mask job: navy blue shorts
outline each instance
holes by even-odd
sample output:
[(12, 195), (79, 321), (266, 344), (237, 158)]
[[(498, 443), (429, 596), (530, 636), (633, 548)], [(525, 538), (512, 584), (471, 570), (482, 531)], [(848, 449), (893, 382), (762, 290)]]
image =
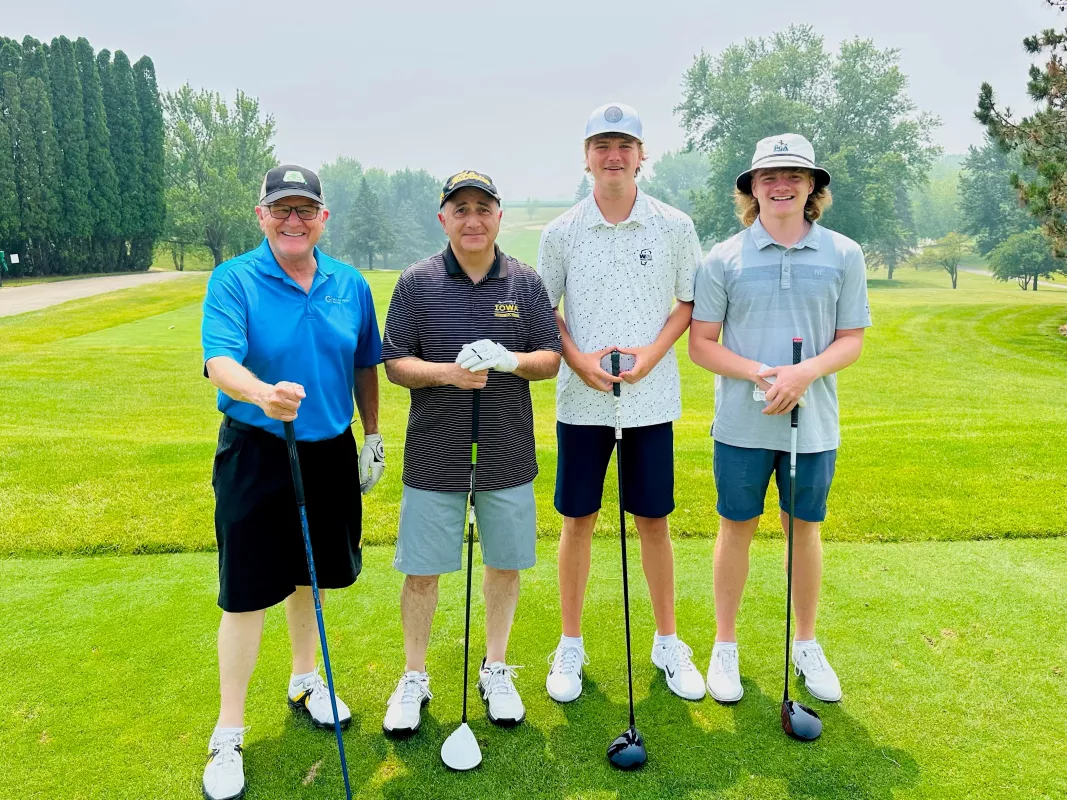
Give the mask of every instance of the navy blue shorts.
[[(606, 472), (615, 443), (615, 429), (609, 426), (573, 425), (557, 422), (557, 458), (555, 508), (562, 515), (576, 518), (595, 513), (600, 509)], [(666, 517), (674, 508), (673, 428), (670, 421), (662, 424), (622, 429), (623, 494), (625, 511), (635, 515), (652, 518)]]
[[(789, 491), (789, 452), (765, 449), (738, 447), (714, 441), (714, 477), (718, 495), (717, 510), (722, 517), (734, 521), (744, 521), (761, 515), (764, 510), (764, 500), (772, 472), (776, 473), (780, 509), (788, 513)], [(822, 522), (826, 517), (827, 501), (835, 470), (836, 449), (813, 453), (798, 453), (795, 501), (795, 518), (809, 522)]]

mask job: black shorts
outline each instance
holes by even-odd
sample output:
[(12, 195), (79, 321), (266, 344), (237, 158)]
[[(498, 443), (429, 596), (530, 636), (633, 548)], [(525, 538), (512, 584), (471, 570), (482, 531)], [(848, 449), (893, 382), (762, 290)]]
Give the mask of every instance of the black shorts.
[[(574, 425), (557, 422), (557, 460), (555, 508), (566, 517), (584, 517), (600, 510), (606, 471), (615, 443), (615, 429), (608, 426)], [(673, 428), (670, 421), (662, 424), (622, 429), (623, 500), (625, 510), (634, 515), (652, 518), (666, 517), (674, 508)]]
[[(285, 441), (263, 430), (236, 422), (226, 417), (221, 425), (211, 478), (216, 497), (215, 524), (219, 556), (219, 607), (228, 612), (244, 612), (265, 609), (282, 601), (298, 587), (310, 585), (305, 549)], [(298, 443), (308, 522), (319, 588), (342, 588), (353, 584), (361, 570), (361, 496), (358, 478), (358, 450), (350, 428), (334, 439)]]

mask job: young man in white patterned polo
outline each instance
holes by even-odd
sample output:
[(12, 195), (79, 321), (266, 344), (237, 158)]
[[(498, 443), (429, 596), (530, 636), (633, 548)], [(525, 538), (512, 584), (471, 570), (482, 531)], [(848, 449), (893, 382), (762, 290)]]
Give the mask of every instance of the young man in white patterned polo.
[[(836, 373), (854, 363), (861, 354), (865, 329), (872, 324), (867, 300), (864, 256), (858, 244), (816, 222), (831, 203), (829, 173), (816, 165), (813, 147), (802, 135), (784, 134), (759, 141), (749, 169), (737, 177), (734, 197), (744, 230), (714, 247), (698, 271), (689, 353), (695, 363), (715, 373), (714, 472), (721, 521), (715, 548), (714, 573), (716, 639), (707, 675), (707, 688), (714, 699), (728, 704), (742, 699), (736, 621), (749, 567), (749, 547), (764, 509), (764, 498), (772, 473), (777, 473), (781, 525), (788, 530), (790, 411), (800, 403), (793, 558), (793, 603), (797, 625), (791, 653), (795, 669), (815, 698), (831, 703), (843, 695), (839, 680), (814, 636), (822, 569), (819, 527), (824, 519), (840, 441)], [(802, 362), (792, 366), (792, 338), (803, 338)]]
[[(634, 516), (641, 542), (641, 555), (656, 622), (651, 659), (664, 673), (671, 692), (696, 701), (704, 696), (704, 683), (675, 627), (673, 555), (667, 517), (673, 509), (673, 421), (681, 416), (680, 376), (673, 346), (690, 324), (695, 274), (703, 254), (692, 221), (683, 213), (642, 193), (635, 182), (644, 156), (641, 121), (633, 107), (613, 102), (593, 111), (584, 131), (586, 168), (595, 182), (592, 194), (544, 228), (537, 267), (552, 302), (563, 341), (563, 362), (557, 382), (557, 428), (558, 450), (555, 507), (564, 517), (558, 559), (563, 631), (545, 685), (550, 696), (559, 702), (573, 701), (582, 691), (582, 668), (587, 660), (581, 628), (582, 609), (590, 568), (592, 535), (600, 508), (605, 474), (615, 441), (613, 383), (621, 381), (624, 506)], [(616, 379), (606, 370), (601, 359), (618, 348), (630, 362)]]

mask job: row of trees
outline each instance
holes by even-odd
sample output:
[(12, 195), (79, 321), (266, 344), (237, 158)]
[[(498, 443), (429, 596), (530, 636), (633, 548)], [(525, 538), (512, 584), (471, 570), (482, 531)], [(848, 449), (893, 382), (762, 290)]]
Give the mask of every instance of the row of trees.
[(151, 264), (155, 240), (162, 232), (165, 217), (163, 175), (163, 119), (153, 62), (146, 55), (132, 65), (123, 51), (95, 53), (87, 40), (59, 37), (46, 44), (27, 36), (22, 42), (0, 37), (0, 250), (20, 255), (12, 274), (67, 274), (98, 271), (144, 270)]
[(332, 254), (357, 266), (364, 265), (373, 270), (376, 258), (384, 265), (404, 266), (443, 248), (445, 237), (437, 219), (442, 181), (424, 170), (403, 169), (392, 173), (376, 168), (364, 168), (360, 162), (352, 158), (342, 157), (322, 166), (319, 173), (331, 218), (323, 238), (323, 245)]

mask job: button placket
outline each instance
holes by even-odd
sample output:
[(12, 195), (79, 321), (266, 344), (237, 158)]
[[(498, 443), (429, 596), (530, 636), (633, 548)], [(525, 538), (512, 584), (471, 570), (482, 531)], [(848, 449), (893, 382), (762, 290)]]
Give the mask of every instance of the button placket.
[(789, 249), (782, 252), (780, 280), (780, 289), (791, 289), (791, 258)]

